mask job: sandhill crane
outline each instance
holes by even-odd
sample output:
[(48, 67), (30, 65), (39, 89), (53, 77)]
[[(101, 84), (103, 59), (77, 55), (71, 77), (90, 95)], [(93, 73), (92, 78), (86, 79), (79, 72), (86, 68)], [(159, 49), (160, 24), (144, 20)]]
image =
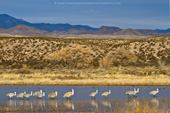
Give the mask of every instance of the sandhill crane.
[(129, 95), (133, 95), (135, 91), (135, 87), (133, 91), (126, 91), (126, 93), (124, 94)]
[(24, 97), (28, 99), (31, 95), (32, 97), (32, 92), (33, 94), (32, 90), (30, 94), (28, 93), (24, 94)]
[(40, 93), (36, 95), (38, 98), (41, 98), (45, 96), (45, 92), (41, 93)]
[(42, 95), (42, 90), (38, 91), (37, 91), (33, 93), (33, 96), (38, 96), (36, 95), (41, 93)]
[(104, 92), (100, 95), (103, 96), (108, 97), (109, 94), (111, 94), (111, 90)]
[(64, 99), (64, 97), (69, 98), (74, 95), (74, 89), (71, 90), (73, 91), (67, 92), (65, 93), (63, 97)]
[(157, 87), (157, 90), (154, 90), (149, 93), (149, 94), (154, 96), (155, 98), (156, 94), (160, 93), (159, 92), (159, 89)]
[(134, 96), (139, 92), (139, 88), (137, 88), (137, 91), (134, 87), (134, 91), (126, 91), (126, 93), (125, 94), (129, 96)]
[(23, 95), (27, 93), (26, 92), (25, 90), (24, 93), (20, 93), (16, 95), (18, 96), (15, 97), (19, 98), (23, 98), (25, 96)]
[(89, 95), (90, 97), (95, 98), (95, 97), (98, 92), (98, 90), (95, 91), (97, 92), (91, 92)]
[(6, 96), (8, 96), (10, 98), (14, 97), (15, 95), (16, 97), (16, 92), (12, 93), (7, 93)]
[(56, 96), (57, 98), (58, 93), (56, 92), (58, 91), (52, 93), (48, 93), (48, 97), (54, 99)]

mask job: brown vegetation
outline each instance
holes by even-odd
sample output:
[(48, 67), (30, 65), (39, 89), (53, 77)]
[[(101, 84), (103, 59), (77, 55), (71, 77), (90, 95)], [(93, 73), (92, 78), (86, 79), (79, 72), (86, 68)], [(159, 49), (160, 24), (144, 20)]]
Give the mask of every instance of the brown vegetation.
[[(61, 68), (53, 70), (45, 69), (41, 70), (23, 69), (17, 69), (7, 70), (1, 71), (0, 76), (1, 77), (0, 84), (3, 85), (104, 85), (102, 86), (115, 85), (123, 86), (126, 85), (137, 85), (142, 86), (146, 85), (155, 86), (159, 85), (162, 86), (170, 86), (170, 76), (166, 73), (170, 72), (168, 68), (166, 69), (159, 69), (159, 71), (153, 67), (150, 67), (150, 69), (144, 68), (139, 68), (127, 67), (129, 68), (122, 67), (121, 69), (117, 68), (107, 69), (102, 68), (94, 69), (89, 68), (87, 69), (73, 69)], [(24, 73), (23, 74), (23, 70), (28, 70)]]
[[(0, 37), (0, 66), (11, 69), (12, 68), (22, 68), (24, 64), (29, 68), (37, 69), (50, 68), (54, 68), (62, 66), (67, 68), (84, 67), (99, 67), (99, 64), (103, 65), (107, 65), (107, 67), (111, 67), (120, 65), (125, 66), (129, 65), (140, 66), (156, 66), (165, 65), (165, 66), (170, 64), (170, 37), (166, 36), (161, 37), (153, 37), (145, 39), (140, 39), (136, 40), (130, 39), (90, 39), (62, 39), (52, 38), (30, 37)], [(108, 64), (108, 60), (111, 60), (110, 64)], [(56, 61), (58, 62), (54, 62), (54, 58)]]
[(103, 59), (101, 59), (100, 63), (100, 67), (111, 68), (109, 67), (118, 66), (124, 65), (125, 66), (129, 65), (134, 64), (137, 62), (137, 57), (129, 51), (128, 51), (124, 49), (119, 49), (115, 51), (109, 51)]
[[(170, 36), (163, 36), (161, 37), (152, 37), (145, 39), (132, 40), (132, 39), (127, 40), (121, 39), (60, 39), (54, 38), (32, 37), (0, 37), (0, 76), (3, 78), (0, 84), (38, 84), (44, 85), (48, 83), (48, 85), (170, 85), (169, 81), (170, 71), (169, 65), (170, 65)], [(132, 80), (132, 78), (137, 80), (133, 83), (128, 80)], [(48, 71), (44, 73), (47, 69)], [(64, 82), (62, 81), (67, 80)]]
[(86, 46), (78, 45), (68, 45), (70, 46), (65, 46), (67, 47), (63, 48), (57, 52), (55, 52), (51, 54), (50, 55), (50, 56), (57, 61), (54, 61), (59, 63), (57, 64), (62, 64), (60, 65), (65, 66), (69, 68), (74, 68), (79, 67), (77, 68), (85, 67), (89, 67), (90, 65), (93, 61), (93, 56), (92, 56), (93, 54), (90, 48)]

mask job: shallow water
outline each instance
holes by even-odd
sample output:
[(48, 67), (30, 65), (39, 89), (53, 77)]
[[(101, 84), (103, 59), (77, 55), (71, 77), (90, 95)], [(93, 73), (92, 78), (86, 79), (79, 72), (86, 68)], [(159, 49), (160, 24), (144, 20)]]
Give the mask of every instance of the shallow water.
[[(0, 86), (0, 103), (2, 106), (17, 107), (23, 107), (32, 109), (36, 107), (40, 107), (47, 109), (46, 107), (51, 107), (56, 111), (60, 108), (64, 108), (64, 110), (69, 111), (94, 111), (99, 110), (97, 111), (102, 112), (104, 110), (108, 112), (112, 111), (117, 107), (122, 108), (120, 107), (127, 106), (135, 106), (140, 104), (144, 101), (148, 101), (150, 105), (154, 105), (160, 107), (160, 110), (165, 104), (170, 110), (170, 87), (166, 86)], [(26, 91), (28, 93), (37, 91), (41, 90), (46, 93), (46, 96), (41, 99), (37, 99), (36, 97), (32, 97), (28, 99), (19, 99), (15, 97), (11, 99), (9, 99), (6, 95), (7, 93), (12, 92), (17, 92), (18, 95), (18, 93)], [(137, 93), (137, 98), (130, 98), (124, 93), (129, 90), (133, 90), (135, 88), (140, 88), (140, 90), (138, 94)], [(63, 98), (64, 93), (65, 93), (72, 90), (70, 89), (75, 89), (75, 94), (71, 98), (71, 100), (67, 100)], [(57, 91), (58, 95), (56, 99), (49, 99), (47, 95), (48, 95), (49, 92), (54, 92)], [(150, 95), (149, 94), (150, 91), (155, 90), (157, 89), (158, 87), (160, 91), (158, 94), (156, 98)], [(109, 95), (107, 99), (101, 96), (101, 92), (108, 91), (109, 89), (113, 92)], [(95, 91), (99, 89), (99, 93), (96, 95), (95, 99), (91, 99), (89, 96), (90, 93)]]

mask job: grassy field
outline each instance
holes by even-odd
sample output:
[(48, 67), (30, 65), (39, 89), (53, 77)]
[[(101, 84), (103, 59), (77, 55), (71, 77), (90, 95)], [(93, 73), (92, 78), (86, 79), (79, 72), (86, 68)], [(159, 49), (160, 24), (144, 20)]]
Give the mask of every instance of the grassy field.
[(141, 75), (135, 74), (124, 74), (125, 69), (121, 71), (119, 69), (119, 71), (115, 69), (67, 69), (43, 70), (17, 69), (9, 70), (1, 71), (0, 76), (1, 77), (0, 81), (0, 85), (100, 85), (108, 85), (106, 86), (113, 85), (118, 85), (123, 86), (130, 85), (149, 86), (158, 86), (156, 85), (163, 86), (170, 86), (170, 76), (165, 74), (159, 74)]

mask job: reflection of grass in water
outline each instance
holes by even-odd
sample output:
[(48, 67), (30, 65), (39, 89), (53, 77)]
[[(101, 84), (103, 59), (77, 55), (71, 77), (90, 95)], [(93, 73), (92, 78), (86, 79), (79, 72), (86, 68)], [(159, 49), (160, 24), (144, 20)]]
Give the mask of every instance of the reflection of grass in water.
[(10, 113), (17, 112), (24, 112), (35, 113), (44, 112), (42, 113), (55, 112), (65, 112), (66, 110), (61, 107), (63, 106), (58, 107), (60, 108), (48, 107), (33, 107), (32, 109), (29, 107), (10, 107), (2, 105), (0, 107), (0, 111), (1, 113), (8, 112), (12, 112)]
[(132, 106), (134, 107), (127, 106), (122, 109), (119, 108), (114, 111), (116, 113), (169, 113), (167, 108), (165, 107), (161, 109), (157, 106), (156, 105), (152, 106), (148, 105), (150, 104), (146, 102), (146, 103), (142, 105)]
[[(49, 104), (45, 106), (42, 107), (34, 105), (31, 109), (31, 107), (23, 106), (10, 106), (0, 105), (0, 112), (40, 112), (50, 113), (59, 112), (86, 112), (90, 113), (95, 112), (101, 112), (105, 113), (109, 112), (120, 113), (169, 113), (168, 110), (168, 108), (170, 104), (170, 99), (159, 99), (153, 98), (151, 99), (137, 99), (119, 100), (113, 100), (91, 101), (85, 101), (71, 102), (75, 107), (75, 109), (68, 108), (68, 107), (64, 105), (62, 101), (57, 103), (57, 108), (56, 105), (56, 100), (54, 103), (54, 100), (47, 101), (45, 102), (50, 102), (50, 106)], [(159, 104), (157, 104), (156, 100), (157, 100)]]
[(126, 102), (128, 103), (123, 106), (124, 107), (119, 108), (121, 107), (117, 107), (114, 111), (114, 113), (168, 113), (170, 112), (168, 106), (169, 102), (167, 99), (167, 103), (163, 101), (159, 101), (162, 103), (162, 107), (158, 105), (157, 104), (152, 102), (152, 99), (140, 101), (137, 99), (131, 99), (133, 100), (129, 100)]

